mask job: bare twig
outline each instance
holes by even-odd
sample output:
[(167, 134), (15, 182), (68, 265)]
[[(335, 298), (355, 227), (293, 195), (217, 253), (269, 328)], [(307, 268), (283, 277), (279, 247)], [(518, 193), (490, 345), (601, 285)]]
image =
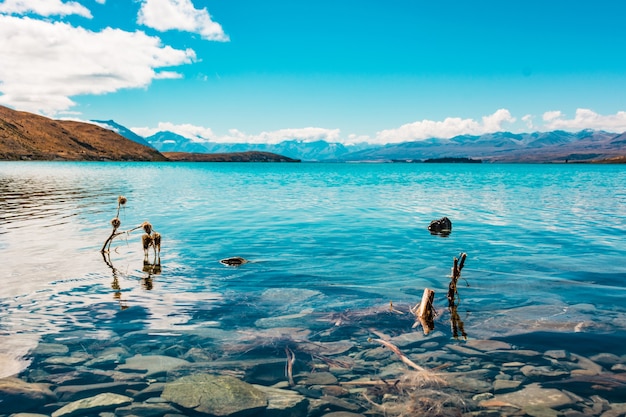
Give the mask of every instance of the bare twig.
[(379, 343), (388, 348), (398, 356), (401, 360), (403, 362), (410, 367), (416, 370), (423, 372), (428, 372), (428, 370), (416, 364), (412, 361), (405, 355), (401, 352), (399, 348), (393, 344), (385, 340), (379, 339), (372, 339), (373, 342)]

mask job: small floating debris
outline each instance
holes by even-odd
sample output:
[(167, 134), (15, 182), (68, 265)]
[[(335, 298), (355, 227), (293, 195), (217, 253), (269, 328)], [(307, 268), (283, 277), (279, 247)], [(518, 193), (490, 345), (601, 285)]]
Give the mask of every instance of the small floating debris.
[(232, 266), (239, 266), (243, 264), (248, 263), (249, 261), (241, 257), (229, 257), (231, 258), (226, 258), (219, 261), (221, 263), (225, 265)]
[(431, 221), (428, 227), (428, 229), (432, 235), (437, 235), (446, 236), (450, 234), (452, 229), (452, 224), (450, 220), (446, 217), (442, 217), (441, 219)]

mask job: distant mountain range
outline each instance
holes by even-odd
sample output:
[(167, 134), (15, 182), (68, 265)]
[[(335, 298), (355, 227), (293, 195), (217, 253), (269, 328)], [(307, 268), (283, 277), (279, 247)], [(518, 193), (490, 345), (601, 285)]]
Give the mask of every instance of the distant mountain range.
[(16, 111), (0, 105), (0, 160), (52, 160), (75, 161), (184, 161), (207, 162), (300, 162), (286, 157), (265, 152), (254, 151), (241, 153), (213, 154), (195, 154), (189, 153), (163, 154), (148, 144), (145, 140), (128, 129), (111, 121), (101, 121), (90, 123), (62, 120), (56, 120), (26, 112)]
[[(626, 155), (626, 133), (614, 133), (592, 130), (584, 130), (574, 133), (558, 130), (554, 131), (515, 134), (508, 132), (501, 132), (479, 135), (462, 135), (447, 139), (432, 138), (424, 140), (385, 145), (362, 144), (349, 146), (338, 143), (330, 143), (322, 140), (309, 142), (296, 138), (276, 144), (218, 143), (193, 140), (171, 132), (163, 131), (144, 139), (149, 145), (162, 152), (224, 153), (253, 151), (268, 152), (305, 161), (319, 161), (348, 162), (365, 161), (380, 162), (389, 161), (418, 162), (426, 160), (455, 158), (461, 160), (469, 158), (490, 162), (527, 162), (531, 163), (562, 162), (621, 161)], [(111, 127), (121, 134), (130, 130), (113, 123)], [(130, 133), (128, 138), (134, 140), (137, 135)]]
[(559, 162), (593, 162), (626, 163), (626, 132), (621, 134), (602, 131), (584, 130), (575, 133), (559, 131), (514, 134), (507, 131), (476, 136), (464, 135), (448, 139), (431, 139), (380, 146), (371, 144), (347, 145), (319, 140), (310, 142), (297, 137), (277, 144), (218, 143), (194, 140), (166, 131), (144, 138), (111, 120), (100, 120), (90, 123), (53, 119), (0, 106), (0, 160), (121, 160), (144, 161), (222, 161), (283, 162), (310, 161), (351, 162), (527, 162), (536, 163)]

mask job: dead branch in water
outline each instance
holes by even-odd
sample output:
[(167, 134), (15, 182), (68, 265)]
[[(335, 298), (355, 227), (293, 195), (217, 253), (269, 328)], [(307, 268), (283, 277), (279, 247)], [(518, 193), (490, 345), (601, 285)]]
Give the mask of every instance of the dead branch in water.
[(459, 258), (454, 257), (453, 265), (449, 287), (447, 296), (450, 307), (455, 305), (455, 296), (459, 297), (458, 296), (457, 284), (458, 280), (461, 276), (461, 271), (464, 265), (467, 256), (466, 253), (461, 253)]
[(161, 234), (153, 230), (152, 225), (148, 222), (144, 222), (140, 225), (126, 231), (120, 232), (118, 230), (121, 225), (119, 214), (122, 206), (125, 206), (127, 199), (123, 196), (119, 196), (118, 201), (116, 217), (111, 220), (111, 224), (113, 228), (111, 233), (104, 243), (101, 249), (101, 253), (109, 253), (112, 242), (117, 237), (125, 234), (127, 235), (138, 229), (144, 229), (145, 233), (142, 237), (142, 244), (144, 251), (144, 263), (148, 263), (148, 250), (151, 246), (154, 250), (154, 265), (160, 266)]
[(401, 360), (403, 362), (410, 367), (416, 370), (423, 372), (430, 372), (426, 369), (416, 364), (403, 354), (398, 347), (387, 341), (382, 339), (372, 339), (373, 342), (379, 343), (388, 348), (398, 356)]

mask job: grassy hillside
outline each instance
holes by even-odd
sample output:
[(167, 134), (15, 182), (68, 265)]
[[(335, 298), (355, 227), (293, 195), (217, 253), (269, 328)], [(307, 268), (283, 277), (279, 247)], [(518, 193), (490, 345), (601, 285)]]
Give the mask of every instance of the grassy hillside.
[(109, 160), (120, 161), (124, 160), (143, 161), (166, 161), (165, 157), (154, 149), (131, 141), (110, 130), (88, 123), (52, 119), (30, 113), (16, 111), (0, 105), (0, 160)]

